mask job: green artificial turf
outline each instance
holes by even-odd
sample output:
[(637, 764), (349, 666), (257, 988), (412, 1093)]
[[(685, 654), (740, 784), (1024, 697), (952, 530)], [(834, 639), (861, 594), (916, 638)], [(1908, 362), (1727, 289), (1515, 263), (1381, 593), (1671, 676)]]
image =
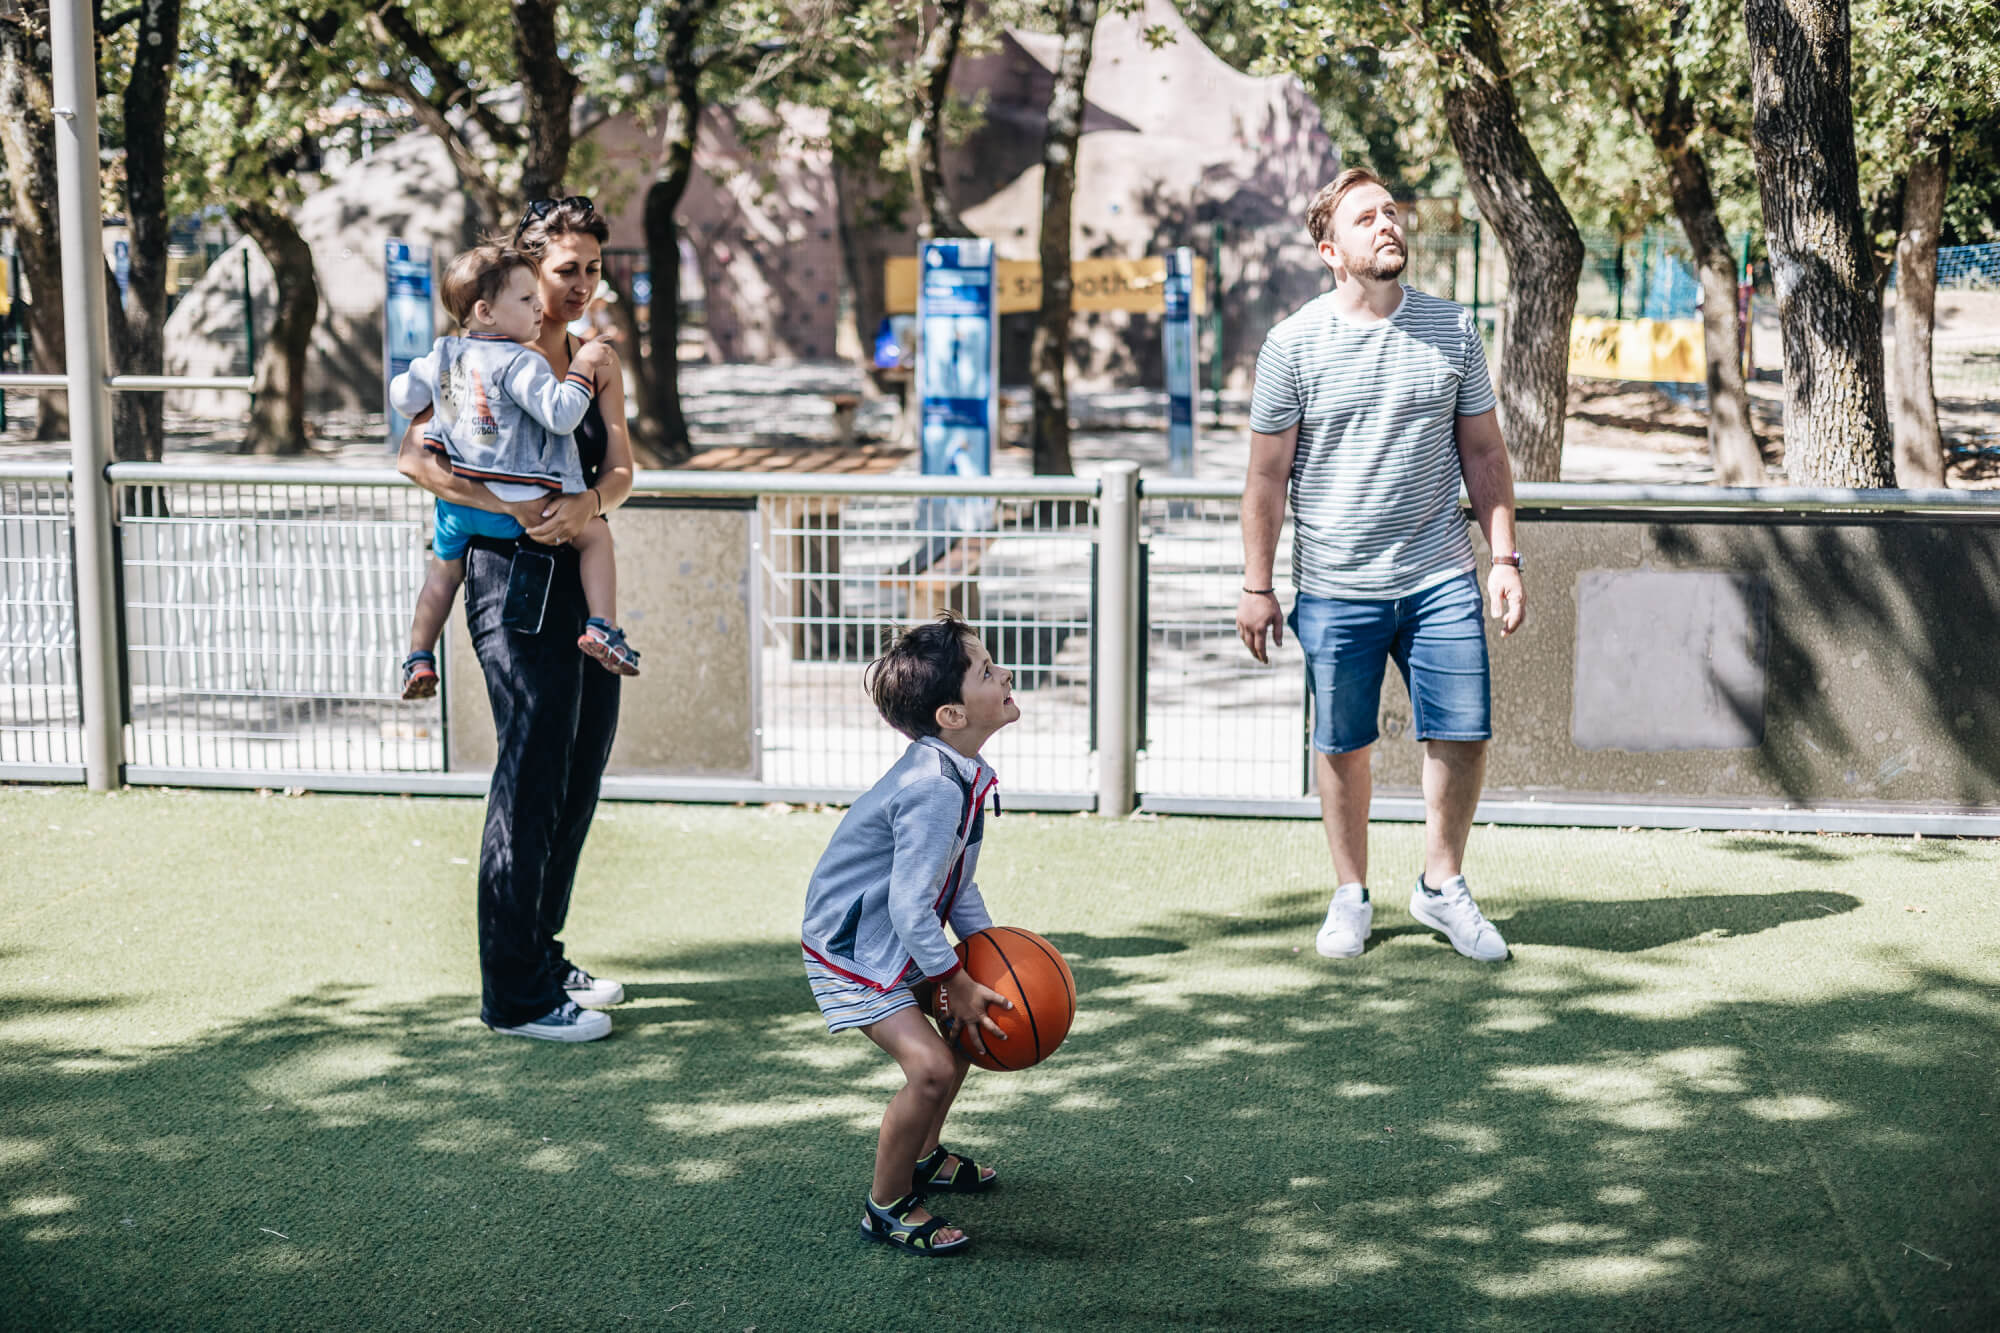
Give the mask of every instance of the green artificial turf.
[(1362, 958), (1328, 963), (1311, 949), (1331, 876), (1313, 823), (1008, 815), (989, 824), (982, 883), (997, 920), (1047, 934), (1074, 965), (1081, 1011), (1066, 1045), (1034, 1071), (971, 1077), (947, 1137), (1003, 1172), (996, 1194), (939, 1205), (976, 1237), (971, 1256), (925, 1262), (858, 1237), (879, 1112), (898, 1079), (864, 1037), (826, 1035), (802, 978), (795, 936), (804, 883), (838, 813), (621, 804), (600, 813), (566, 935), (572, 957), (629, 988), (611, 1040), (575, 1048), (494, 1036), (478, 1025), (473, 891), (481, 806), (471, 801), (8, 789), (0, 804), (0, 1325), (25, 1329), (678, 1329), (779, 1330), (1992, 1328), (2000, 1324), (1999, 847), (1962, 841), (1477, 829), (1469, 862), (1475, 891), (1516, 950), (1500, 967), (1463, 960), (1404, 912), (1422, 835), (1407, 825), (1375, 829), (1376, 939)]

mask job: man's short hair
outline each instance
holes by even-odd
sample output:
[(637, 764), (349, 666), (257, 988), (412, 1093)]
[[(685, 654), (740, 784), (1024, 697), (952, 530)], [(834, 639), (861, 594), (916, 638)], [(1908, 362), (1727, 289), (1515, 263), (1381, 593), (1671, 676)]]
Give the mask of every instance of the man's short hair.
[(533, 257), (519, 251), (495, 245), (482, 245), (466, 251), (455, 257), (447, 267), (441, 287), (444, 306), (462, 327), (468, 324), (474, 307), (478, 301), (496, 302), (506, 287), (514, 270), (525, 269), (538, 276), (539, 268)]
[(939, 735), (936, 713), (944, 705), (962, 702), (962, 683), (971, 665), (968, 646), (973, 630), (961, 619), (948, 611), (935, 620), (902, 632), (884, 655), (871, 663), (865, 679), (868, 691), (885, 721), (899, 732), (914, 739)]
[(1316, 245), (1329, 237), (1335, 212), (1343, 196), (1357, 186), (1371, 184), (1387, 188), (1381, 178), (1365, 167), (1353, 167), (1344, 170), (1318, 192), (1309, 205), (1306, 216), (1307, 230)]

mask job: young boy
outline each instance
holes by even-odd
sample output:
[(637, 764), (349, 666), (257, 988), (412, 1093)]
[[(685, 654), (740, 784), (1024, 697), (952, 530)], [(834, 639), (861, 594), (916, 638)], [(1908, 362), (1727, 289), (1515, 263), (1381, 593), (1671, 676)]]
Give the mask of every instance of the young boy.
[[(532, 344), (541, 331), (543, 310), (535, 261), (521, 252), (485, 245), (461, 254), (448, 266), (442, 286), (443, 301), (466, 335), (441, 337), (429, 354), (391, 381), (391, 404), (407, 417), (435, 405), (425, 445), (446, 455), (455, 473), (483, 482), (502, 501), (536, 500), (554, 492), (577, 494), (586, 490), (573, 434), (595, 395), (596, 376), (608, 367), (609, 350), (587, 343), (560, 382)], [(464, 577), (464, 554), (472, 537), (518, 539), (525, 529), (513, 517), (438, 500), (435, 507), (433, 555), (412, 623), (409, 655), (403, 663), (403, 699), (429, 698), (436, 690), (435, 646)], [(638, 675), (638, 656), (615, 623), (616, 566), (609, 524), (591, 522), (573, 541), (590, 618), (577, 646), (609, 671)]]
[[(997, 1184), (997, 1173), (949, 1152), (940, 1142), (943, 1124), (971, 1063), (946, 1041), (965, 1023), (975, 1047), (1004, 1036), (987, 1013), (989, 1004), (1012, 1005), (964, 973), (943, 928), (947, 922), (960, 939), (992, 924), (973, 879), (982, 839), (984, 806), (998, 779), (978, 753), (988, 738), (1021, 715), (1011, 695), (1012, 674), (996, 665), (965, 623), (949, 615), (905, 632), (868, 670), (867, 686), (885, 722), (913, 740), (903, 756), (845, 815), (810, 880), (802, 942), (808, 980), (832, 1033), (858, 1027), (900, 1066), (907, 1080), (882, 1117), (872, 1184), (861, 1224), (865, 1236), (929, 1258), (960, 1252), (971, 1238), (924, 1208), (926, 1192), (981, 1193)], [(945, 1037), (923, 1020), (921, 1005), (931, 995)]]

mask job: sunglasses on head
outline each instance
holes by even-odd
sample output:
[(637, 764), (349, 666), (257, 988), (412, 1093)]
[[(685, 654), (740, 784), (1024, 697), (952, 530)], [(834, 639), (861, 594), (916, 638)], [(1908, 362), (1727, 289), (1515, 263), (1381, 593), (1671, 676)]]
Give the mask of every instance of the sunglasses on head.
[(516, 242), (530, 223), (541, 219), (561, 208), (574, 207), (586, 212), (594, 211), (593, 200), (583, 196), (572, 196), (562, 199), (538, 199), (529, 202), (515, 230)]

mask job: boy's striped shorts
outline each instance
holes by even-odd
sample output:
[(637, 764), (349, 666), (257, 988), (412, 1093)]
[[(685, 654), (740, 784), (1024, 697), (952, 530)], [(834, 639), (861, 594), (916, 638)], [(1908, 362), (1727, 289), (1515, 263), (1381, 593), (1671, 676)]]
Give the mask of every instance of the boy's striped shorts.
[(917, 973), (913, 964), (893, 986), (880, 990), (840, 975), (802, 949), (806, 972), (814, 997), (827, 1021), (829, 1031), (835, 1033), (854, 1028), (864, 1028), (919, 1003), (909, 983)]

